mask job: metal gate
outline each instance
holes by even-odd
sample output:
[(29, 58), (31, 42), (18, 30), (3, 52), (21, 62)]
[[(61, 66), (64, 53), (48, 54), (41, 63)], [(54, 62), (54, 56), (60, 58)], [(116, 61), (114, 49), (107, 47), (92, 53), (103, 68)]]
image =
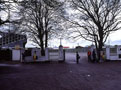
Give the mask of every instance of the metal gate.
[(77, 63), (77, 52), (80, 58), (79, 61), (79, 63), (85, 62), (86, 61), (87, 63), (87, 52), (81, 49), (82, 50), (76, 49), (66, 49), (65, 52), (65, 62), (70, 63)]
[(50, 49), (49, 52), (49, 60), (52, 61), (58, 61), (59, 59), (59, 50), (57, 49)]
[(69, 49), (67, 50), (66, 48), (65, 53), (65, 62), (70, 63), (76, 63), (76, 53), (75, 49)]

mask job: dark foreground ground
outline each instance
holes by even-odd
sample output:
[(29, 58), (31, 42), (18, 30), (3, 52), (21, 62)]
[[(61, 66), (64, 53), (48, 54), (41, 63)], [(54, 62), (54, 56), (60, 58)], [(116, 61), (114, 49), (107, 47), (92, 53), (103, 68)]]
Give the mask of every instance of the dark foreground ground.
[(121, 90), (121, 62), (113, 62), (95, 63), (88, 63), (85, 59), (85, 63), (83, 62), (84, 60), (84, 58), (79, 64), (73, 63), (43, 63), (25, 64), (0, 64), (0, 90)]

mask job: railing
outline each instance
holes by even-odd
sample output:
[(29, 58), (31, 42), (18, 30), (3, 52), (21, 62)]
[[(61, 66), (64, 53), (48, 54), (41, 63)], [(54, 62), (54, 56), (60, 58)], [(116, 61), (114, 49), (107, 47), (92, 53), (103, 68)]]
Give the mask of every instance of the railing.
[(45, 54), (46, 56), (46, 60), (53, 61), (64, 61), (64, 57), (65, 55), (64, 54), (63, 47), (59, 47), (59, 49), (52, 49), (46, 48)]
[(59, 58), (59, 50), (55, 49), (57, 50), (54, 49), (50, 49), (49, 52), (49, 60), (58, 60)]

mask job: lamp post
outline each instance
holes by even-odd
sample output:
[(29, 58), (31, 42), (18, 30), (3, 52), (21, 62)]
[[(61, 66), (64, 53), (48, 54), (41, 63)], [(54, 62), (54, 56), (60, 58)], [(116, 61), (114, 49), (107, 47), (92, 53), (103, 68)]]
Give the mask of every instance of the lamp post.
[(60, 38), (60, 47), (62, 44), (62, 38)]

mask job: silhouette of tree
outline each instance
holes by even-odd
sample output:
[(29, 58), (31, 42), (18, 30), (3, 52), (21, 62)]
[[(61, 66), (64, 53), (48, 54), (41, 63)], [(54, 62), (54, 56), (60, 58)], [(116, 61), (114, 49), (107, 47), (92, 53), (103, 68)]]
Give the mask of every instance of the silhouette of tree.
[(76, 32), (76, 36), (74, 38), (82, 37), (83, 38), (86, 40), (96, 43), (95, 44), (98, 55), (98, 59), (100, 60), (100, 52), (110, 33), (119, 30), (121, 28), (119, 24), (120, 24), (121, 20), (120, 16), (121, 12), (121, 0), (71, 0), (72, 5), (71, 6), (75, 12), (78, 12), (78, 14), (74, 14), (74, 16), (71, 15), (72, 18), (73, 16), (73, 19), (65, 19), (68, 20), (70, 22), (72, 23), (70, 24), (76, 25), (76, 30), (72, 31), (75, 32)]
[(50, 35), (54, 31), (52, 31), (54, 28), (56, 24), (57, 26), (57, 20), (56, 20), (58, 16), (59, 15), (56, 15), (57, 12), (59, 8), (62, 4), (62, 3), (55, 0), (27, 0), (23, 0), (20, 5), (21, 5), (21, 13), (23, 18), (22, 19), (23, 23), (22, 21), (23, 32), (28, 32), (29, 40), (30, 40), (40, 46), (41, 50), (41, 54), (43, 55), (45, 54), (44, 51), (45, 48), (48, 47), (48, 39)]

